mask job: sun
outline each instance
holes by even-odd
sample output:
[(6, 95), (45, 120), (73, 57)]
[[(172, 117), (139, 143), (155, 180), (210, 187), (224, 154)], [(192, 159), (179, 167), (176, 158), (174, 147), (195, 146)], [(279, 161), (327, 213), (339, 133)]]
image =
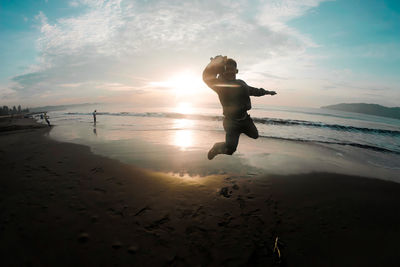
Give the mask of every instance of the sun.
[(172, 77), (167, 81), (169, 82), (172, 89), (176, 89), (180, 91), (186, 90), (191, 91), (190, 88), (194, 88), (193, 87), (196, 83), (197, 77), (195, 77), (193, 73), (189, 72), (186, 71), (178, 74)]
[(164, 81), (157, 82), (153, 82), (152, 85), (155, 86), (167, 88), (174, 94), (178, 97), (193, 95), (198, 94), (199, 90), (203, 85), (201, 75), (189, 70), (185, 70), (177, 73), (171, 76), (171, 77)]

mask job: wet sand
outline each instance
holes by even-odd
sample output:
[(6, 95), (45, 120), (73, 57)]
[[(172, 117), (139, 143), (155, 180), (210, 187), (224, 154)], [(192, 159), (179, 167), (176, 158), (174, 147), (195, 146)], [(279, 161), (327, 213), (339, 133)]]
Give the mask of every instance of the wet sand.
[[(165, 174), (151, 172), (91, 153), (88, 147), (55, 141), (46, 136), (49, 129), (23, 118), (13, 124), (24, 125), (16, 129), (10, 128), (0, 133), (0, 163), (1, 167), (0, 190), (0, 252), (2, 266), (144, 266), (246, 266), (377, 266), (399, 265), (400, 261), (400, 214), (400, 184), (368, 178), (328, 173), (316, 173), (280, 176), (276, 175), (245, 177), (238, 175), (224, 175), (195, 178), (185, 177), (173, 177)], [(280, 259), (274, 247), (277, 236)]]

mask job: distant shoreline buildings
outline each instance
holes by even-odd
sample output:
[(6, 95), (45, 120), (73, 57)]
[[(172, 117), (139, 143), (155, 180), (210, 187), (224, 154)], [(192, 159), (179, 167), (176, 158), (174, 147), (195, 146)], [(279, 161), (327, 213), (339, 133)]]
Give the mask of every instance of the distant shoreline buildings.
[(0, 107), (0, 115), (10, 115), (19, 114), (28, 113), (29, 111), (29, 109), (28, 108), (22, 109), (20, 104), (18, 107), (14, 106), (11, 108), (5, 105), (4, 106)]

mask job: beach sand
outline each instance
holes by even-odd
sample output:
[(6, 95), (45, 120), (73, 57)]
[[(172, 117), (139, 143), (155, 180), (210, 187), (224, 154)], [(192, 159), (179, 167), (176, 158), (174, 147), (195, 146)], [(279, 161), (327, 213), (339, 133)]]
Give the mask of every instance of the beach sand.
[(378, 266), (398, 265), (400, 261), (400, 200), (400, 184), (381, 180), (329, 173), (315, 173), (292, 175), (264, 175), (249, 177), (237, 175), (223, 175), (200, 177), (177, 177), (146, 170), (93, 154), (88, 147), (74, 144), (57, 142), (48, 137), (49, 128), (27, 119), (19, 119), (10, 123), (19, 126), (12, 128), (9, 122), (0, 123), (1, 127), (9, 127), (0, 133), (0, 161), (1, 167), (0, 190), (0, 256), (2, 266), (208, 266)]

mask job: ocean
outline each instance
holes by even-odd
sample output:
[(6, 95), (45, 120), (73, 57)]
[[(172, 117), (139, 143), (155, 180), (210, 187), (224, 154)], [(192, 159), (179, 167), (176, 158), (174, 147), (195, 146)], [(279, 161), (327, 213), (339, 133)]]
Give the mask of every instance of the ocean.
[[(256, 140), (241, 135), (237, 152), (232, 156), (218, 156), (211, 162), (206, 159), (207, 152), (215, 142), (224, 141), (224, 135), (222, 109), (217, 105), (197, 108), (189, 103), (181, 103), (174, 107), (134, 107), (130, 105), (117, 105), (113, 104), (80, 106), (60, 111), (49, 112), (50, 120), (55, 126), (49, 135), (56, 140), (88, 145), (94, 152), (148, 169), (182, 175), (204, 175), (236, 172), (243, 173), (244, 167), (246, 174), (257, 174), (267, 171), (278, 173), (310, 171), (331, 171), (340, 168), (351, 170), (356, 164), (359, 168), (357, 174), (368, 173), (369, 167), (376, 172), (377, 167), (383, 171), (377, 175), (385, 176), (388, 171), (391, 177), (399, 176), (400, 164), (400, 120), (369, 115), (315, 108), (303, 108), (268, 106), (257, 105), (249, 112), (259, 131), (260, 138)], [(94, 126), (92, 112), (97, 109), (97, 122)], [(311, 164), (318, 160), (322, 160), (322, 164)]]

